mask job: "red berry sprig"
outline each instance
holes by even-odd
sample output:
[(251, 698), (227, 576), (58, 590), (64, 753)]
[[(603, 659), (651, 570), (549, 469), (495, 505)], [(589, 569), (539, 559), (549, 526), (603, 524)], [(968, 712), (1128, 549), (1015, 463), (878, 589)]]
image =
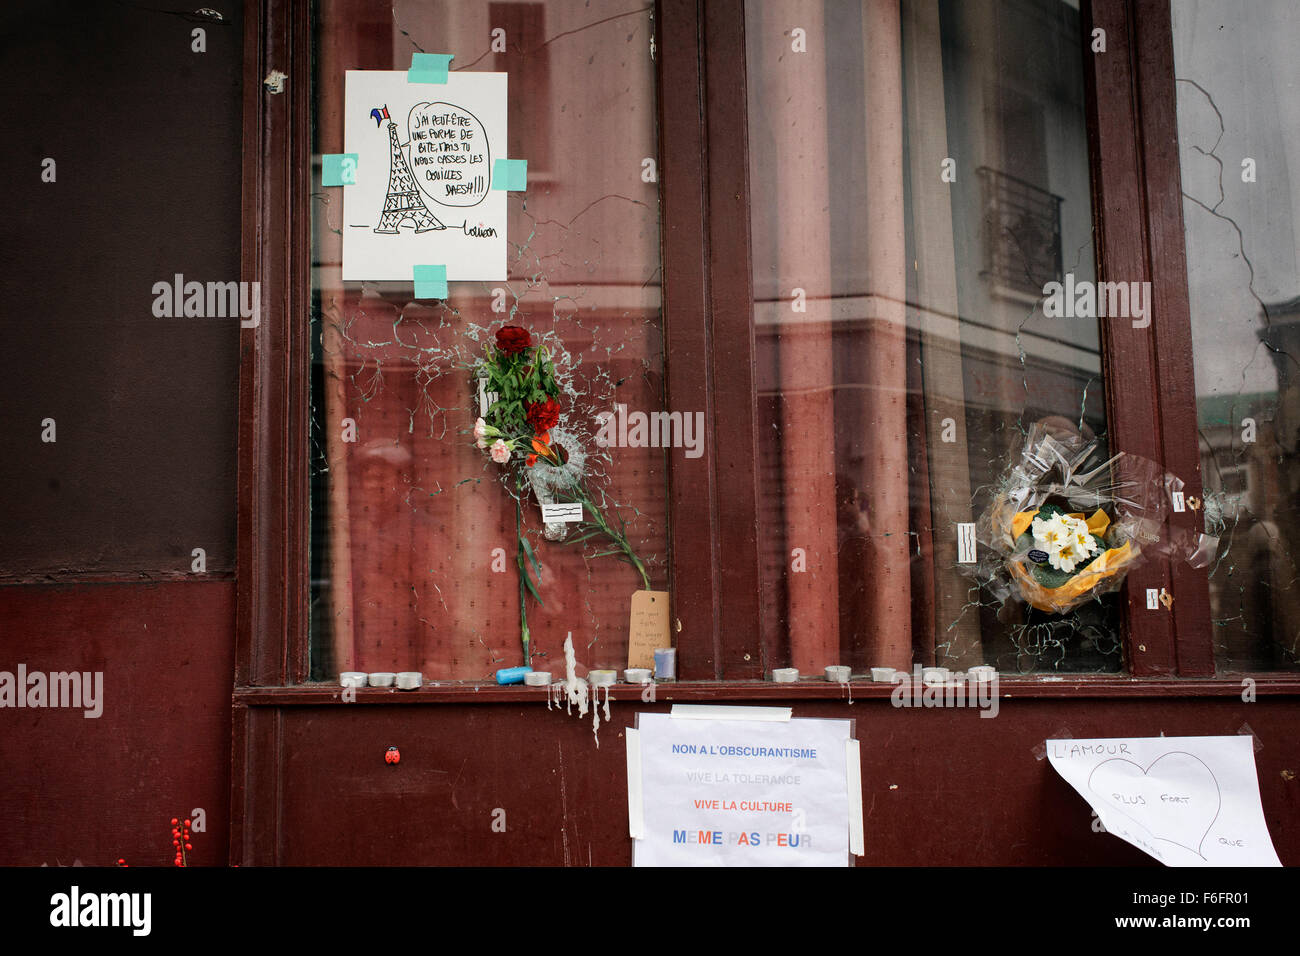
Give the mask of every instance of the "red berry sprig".
[(171, 818), (172, 830), (172, 844), (175, 850), (174, 865), (178, 867), (184, 867), (188, 865), (187, 852), (194, 850), (190, 841), (191, 835), (191, 820), (187, 818), (181, 822), (178, 818)]

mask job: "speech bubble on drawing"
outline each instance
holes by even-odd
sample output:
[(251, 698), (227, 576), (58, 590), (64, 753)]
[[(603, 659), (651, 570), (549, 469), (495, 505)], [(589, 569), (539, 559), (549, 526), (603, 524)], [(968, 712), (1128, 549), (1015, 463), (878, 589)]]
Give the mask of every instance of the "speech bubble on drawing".
[(1188, 752), (1174, 751), (1161, 756), (1144, 769), (1140, 764), (1123, 758), (1108, 759), (1097, 765), (1089, 777), (1088, 786), (1103, 802), (1157, 838), (1182, 847), (1203, 857), (1203, 841), (1221, 810), (1221, 794), (1215, 775), (1203, 761)]
[(419, 189), (433, 201), (444, 206), (461, 207), (474, 206), (483, 200), (489, 192), (492, 165), (487, 131), (481, 121), (465, 108), (444, 102), (421, 102), (411, 109), (407, 124), (411, 169)]

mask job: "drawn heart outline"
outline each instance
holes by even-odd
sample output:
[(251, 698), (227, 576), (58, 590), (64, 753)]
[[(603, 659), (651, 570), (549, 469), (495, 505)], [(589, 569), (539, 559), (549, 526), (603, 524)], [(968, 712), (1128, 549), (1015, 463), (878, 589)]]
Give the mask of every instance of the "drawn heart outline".
[[(1222, 795), (1217, 779), (1211, 769), (1199, 758), (1192, 754), (1182, 751), (1172, 751), (1161, 755), (1143, 768), (1134, 761), (1118, 757), (1108, 759), (1098, 764), (1092, 771), (1088, 779), (1088, 788), (1117, 812), (1124, 816), (1155, 839), (1174, 844), (1194, 853), (1204, 859), (1201, 849), (1222, 808)], [(1216, 801), (1213, 814), (1200, 836), (1195, 847), (1191, 847), (1155, 833), (1152, 829), (1115, 803), (1111, 797), (1093, 787), (1093, 779), (1108, 765), (1127, 764), (1136, 769), (1143, 778), (1149, 777), (1150, 770), (1164, 759), (1178, 756), (1185, 757), (1199, 764), (1214, 785)]]

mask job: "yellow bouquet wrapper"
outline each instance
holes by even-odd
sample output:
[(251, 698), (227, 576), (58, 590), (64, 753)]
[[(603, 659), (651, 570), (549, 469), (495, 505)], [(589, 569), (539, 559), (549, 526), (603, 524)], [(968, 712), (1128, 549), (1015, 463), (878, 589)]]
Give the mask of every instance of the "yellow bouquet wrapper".
[[(1032, 575), (1022, 560), (1011, 560), (1007, 562), (1008, 569), (1024, 600), (1036, 609), (1049, 613), (1063, 613), (1091, 597), (1100, 587), (1123, 575), (1141, 554), (1140, 549), (1130, 541), (1119, 547), (1106, 550), (1092, 561), (1085, 569), (1057, 588), (1045, 588)], [(1028, 529), (1037, 513), (1036, 510), (1016, 513), (1010, 522), (1010, 540), (1013, 542)], [(1090, 532), (1100, 537), (1109, 525), (1111, 519), (1099, 508), (1086, 522)], [(1083, 513), (1074, 513), (1072, 517), (1083, 519)]]

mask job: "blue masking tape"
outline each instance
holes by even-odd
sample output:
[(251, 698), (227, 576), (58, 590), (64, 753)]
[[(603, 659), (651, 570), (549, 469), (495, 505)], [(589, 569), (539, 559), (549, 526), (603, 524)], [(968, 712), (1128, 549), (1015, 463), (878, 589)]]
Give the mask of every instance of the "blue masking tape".
[(414, 275), (415, 299), (448, 299), (447, 270), (446, 265), (415, 265), (413, 269)]
[(343, 186), (355, 184), (358, 154), (322, 154), (322, 186)]
[(408, 83), (447, 84), (450, 62), (455, 55), (441, 54), (413, 53), (411, 66), (408, 71)]
[(492, 174), (492, 190), (522, 191), (526, 189), (527, 161), (518, 159), (496, 159), (494, 163)]
[(531, 666), (519, 666), (516, 667), (501, 669), (496, 672), (496, 682), (501, 685), (510, 684), (523, 683), (525, 675), (532, 672)]

